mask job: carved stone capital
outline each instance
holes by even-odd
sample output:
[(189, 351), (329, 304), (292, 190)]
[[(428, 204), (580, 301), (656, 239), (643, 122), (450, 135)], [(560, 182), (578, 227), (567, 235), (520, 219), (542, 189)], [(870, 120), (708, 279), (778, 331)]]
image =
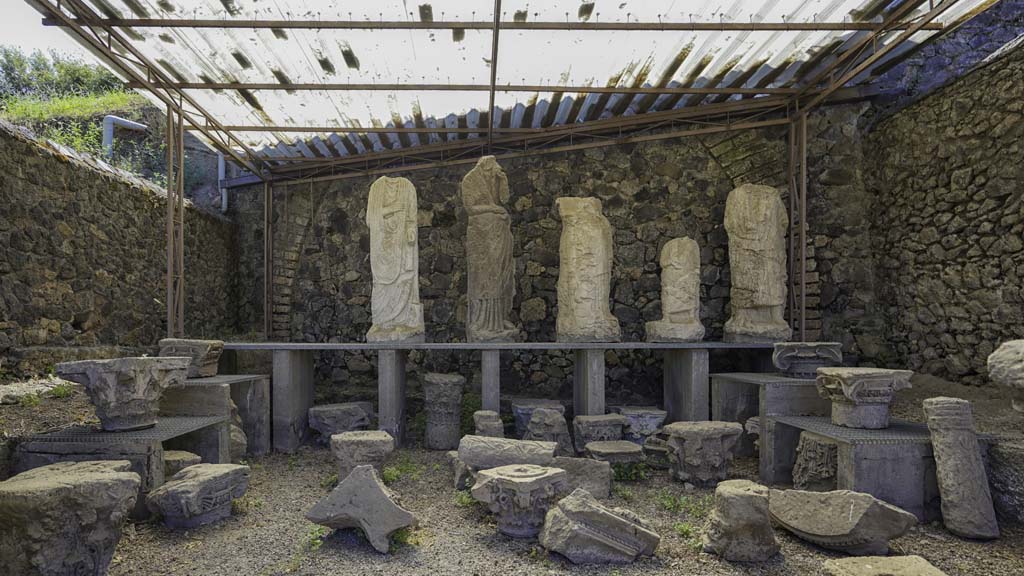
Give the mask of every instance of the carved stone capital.
[(841, 344), (837, 342), (781, 342), (774, 344), (774, 349), (772, 357), (773, 364), (786, 375), (795, 378), (815, 378), (817, 368), (837, 365), (842, 363), (842, 353)]
[(914, 372), (907, 370), (898, 370), (875, 368), (827, 367), (817, 369), (816, 385), (820, 395), (832, 401), (832, 422), (837, 425), (855, 428), (877, 429), (889, 427), (889, 406), (896, 392), (911, 387), (910, 378)]

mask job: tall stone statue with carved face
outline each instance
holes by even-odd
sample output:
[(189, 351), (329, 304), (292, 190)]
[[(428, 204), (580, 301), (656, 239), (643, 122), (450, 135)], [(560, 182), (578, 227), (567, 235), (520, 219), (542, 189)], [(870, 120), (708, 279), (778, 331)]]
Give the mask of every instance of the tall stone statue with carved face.
[(417, 202), (415, 187), (408, 179), (383, 176), (375, 181), (370, 188), (366, 218), (370, 233), (370, 257), (373, 282), (371, 298), (372, 326), (367, 335), (367, 341), (374, 342), (408, 340), (422, 340), (424, 336), (423, 312), (419, 297), (418, 273)]
[(611, 314), (609, 301), (613, 250), (611, 225), (601, 212), (601, 201), (595, 198), (562, 197), (557, 199), (556, 203), (563, 222), (559, 253), (560, 260), (557, 287), (558, 312), (556, 327), (558, 340), (569, 342), (612, 342), (620, 340), (621, 334), (618, 319)]
[(516, 340), (519, 332), (509, 318), (515, 293), (512, 237), (509, 214), (502, 204), (509, 200), (509, 187), (506, 175), (493, 156), (484, 156), (462, 180), (461, 192), (468, 219), (466, 243), (468, 283), (468, 315), (466, 325), (467, 339), (472, 342)]
[(731, 315), (724, 328), (726, 342), (781, 342), (790, 340), (793, 332), (783, 316), (787, 295), (787, 262), (785, 236), (788, 225), (788, 218), (778, 190), (768, 186), (745, 184), (731, 191), (727, 199), (724, 222), (728, 236), (731, 277)]

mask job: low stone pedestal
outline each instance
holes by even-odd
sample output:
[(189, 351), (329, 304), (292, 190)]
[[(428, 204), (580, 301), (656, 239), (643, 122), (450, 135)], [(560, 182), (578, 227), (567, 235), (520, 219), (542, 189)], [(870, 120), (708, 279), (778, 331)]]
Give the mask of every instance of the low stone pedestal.
[(204, 378), (216, 376), (218, 371), (218, 363), (224, 349), (224, 342), (219, 340), (178, 339), (173, 338), (159, 340), (159, 357), (190, 357), (192, 361), (189, 367), (187, 377), (192, 378)]
[(242, 497), (248, 488), (249, 467), (230, 464), (198, 464), (182, 470), (161, 486), (149, 494), (146, 501), (150, 511), (163, 517), (166, 526), (176, 529), (189, 529), (215, 522), (230, 516), (232, 500)]
[(603, 415), (588, 415), (576, 416), (573, 420), (573, 430), (577, 452), (583, 453), (586, 445), (592, 442), (623, 440), (623, 429), (627, 421), (621, 414), (605, 414)]
[(386, 431), (355, 431), (338, 434), (331, 437), (331, 450), (339, 464), (338, 480), (343, 481), (356, 466), (363, 465), (371, 465), (379, 474), (382, 470), (383, 463), (395, 448), (395, 441)]
[(460, 439), (461, 407), (462, 391), (465, 384), (465, 378), (457, 374), (445, 374), (429, 373), (423, 376), (424, 407), (426, 414), (425, 444), (428, 449), (439, 450), (448, 450), (457, 448)]
[(190, 357), (142, 357), (105, 360), (89, 360), (57, 364), (56, 371), (60, 377), (83, 385), (94, 407), (103, 429), (107, 431), (128, 431), (152, 427), (156, 424), (161, 396), (166, 389), (183, 381), (191, 361)]
[(480, 436), (504, 438), (504, 424), (496, 411), (486, 410), (480, 410), (473, 413), (473, 417), (475, 429), (475, 435)]
[(308, 410), (309, 427), (317, 431), (322, 439), (328, 442), (331, 437), (337, 434), (351, 431), (366, 430), (371, 424), (373, 410), (371, 402), (349, 402), (314, 406)]
[(548, 509), (562, 496), (568, 493), (569, 487), (564, 470), (539, 466), (518, 464), (479, 471), (471, 493), (475, 499), (487, 505), (491, 512), (496, 515), (499, 532), (517, 538), (534, 538), (540, 532)]
[(130, 471), (131, 463), (124, 461), (64, 462), (33, 469), (0, 483), (0, 571), (5, 574), (24, 576), (53, 576), (106, 574), (120, 536), (123, 523), (134, 506), (140, 483), (139, 476)]
[(537, 408), (533, 412), (527, 427), (527, 431), (523, 438), (525, 440), (532, 440), (552, 442), (557, 444), (556, 454), (560, 456), (569, 456), (575, 453), (572, 442), (564, 416), (556, 410), (545, 408)]
[(769, 513), (769, 489), (747, 480), (728, 480), (718, 484), (715, 493), (715, 506), (702, 540), (704, 551), (718, 555), (727, 561), (742, 562), (759, 562), (768, 560), (780, 551), (775, 537)]
[(733, 450), (743, 430), (740, 424), (732, 422), (708, 422), (678, 422), (667, 425), (661, 430), (668, 436), (667, 442), (670, 449), (670, 471), (673, 478), (702, 487), (713, 486), (726, 479), (728, 466), (733, 457)]
[(624, 464), (638, 464), (644, 462), (644, 456), (642, 447), (632, 442), (621, 440), (616, 441), (598, 441), (588, 443), (585, 447), (585, 452), (589, 458), (606, 462), (613, 465)]
[[(744, 424), (753, 418), (782, 415), (804, 415), (827, 416), (831, 413), (831, 402), (818, 394), (814, 377), (806, 378), (795, 378), (767, 373), (720, 373), (711, 375), (711, 419), (716, 421), (737, 422)], [(756, 435), (744, 431), (735, 449), (736, 456), (749, 457), (758, 453), (755, 447)]]
[(526, 434), (528, 424), (532, 416), (533, 410), (537, 408), (547, 408), (559, 411), (564, 417), (565, 407), (558, 400), (538, 399), (516, 399), (511, 402), (511, 409), (514, 420), (516, 437), (521, 438)]
[(662, 427), (667, 417), (667, 412), (656, 407), (612, 406), (609, 411), (619, 414), (625, 418), (626, 422), (623, 431), (623, 439), (642, 445), (646, 439)]
[(660, 543), (660, 536), (635, 514), (628, 510), (604, 506), (585, 490), (577, 489), (554, 505), (547, 513), (539, 539), (542, 547), (557, 552), (576, 564), (602, 564), (631, 563), (641, 556), (652, 556)]
[[(807, 431), (837, 443), (836, 487), (841, 490), (850, 490), (870, 494), (911, 513), (924, 523), (941, 518), (939, 507), (940, 502), (930, 436), (926, 426), (895, 420), (884, 430), (855, 429), (832, 424), (828, 417), (779, 416), (768, 419), (761, 438), (761, 482), (768, 485), (793, 484), (795, 463), (801, 432)], [(977, 448), (983, 453), (987, 448), (989, 437), (980, 437)]]
[(832, 401), (831, 419), (833, 424), (852, 428), (873, 429), (882, 429), (888, 427), (890, 405), (895, 393), (902, 389), (909, 388), (912, 371), (871, 368), (829, 367), (818, 369), (816, 383), (820, 395)]
[(169, 478), (173, 476), (183, 469), (201, 463), (201, 457), (188, 451), (176, 450), (164, 451), (164, 470), (165, 478)]

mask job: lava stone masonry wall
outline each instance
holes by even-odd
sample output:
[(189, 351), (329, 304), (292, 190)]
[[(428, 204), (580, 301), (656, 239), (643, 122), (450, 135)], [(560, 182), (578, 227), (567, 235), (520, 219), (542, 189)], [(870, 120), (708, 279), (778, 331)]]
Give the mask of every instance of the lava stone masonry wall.
[[(54, 362), (76, 357), (106, 356), (152, 346), (165, 334), (165, 196), (149, 185), (91, 165), (86, 160), (54, 152), (34, 140), (30, 133), (0, 122), (0, 349), (1, 369), (11, 374), (43, 371)], [(185, 217), (186, 333), (192, 337), (214, 337), (237, 331), (235, 283), (237, 267), (235, 226), (225, 219), (189, 207)]]
[(1004, 340), (1024, 337), (1024, 241), (1024, 209), (1021, 198), (1024, 188), (1024, 50), (1019, 47), (878, 125), (868, 137), (869, 188), (877, 195), (874, 240), (878, 266), (878, 296), (884, 305), (886, 336), (900, 365), (966, 383), (984, 383), (986, 357)]

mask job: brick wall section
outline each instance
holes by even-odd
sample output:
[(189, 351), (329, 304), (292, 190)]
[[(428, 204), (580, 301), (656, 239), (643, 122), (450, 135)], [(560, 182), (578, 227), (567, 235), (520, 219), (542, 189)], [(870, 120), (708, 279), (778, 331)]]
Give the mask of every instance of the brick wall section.
[[(165, 196), (152, 186), (91, 164), (88, 160), (48, 149), (22, 130), (0, 122), (0, 357), (8, 374), (43, 371), (53, 362), (80, 356), (104, 356), (131, 351), (146, 351), (165, 335)], [(238, 330), (235, 311), (236, 227), (225, 219), (189, 207), (187, 211), (185, 243), (187, 334), (194, 337), (215, 337)]]
[(1019, 47), (878, 125), (867, 137), (866, 161), (873, 169), (866, 174), (875, 202), (874, 243), (877, 260), (878, 296), (884, 312), (889, 362), (946, 378), (971, 383), (985, 383), (985, 357), (1004, 340), (1024, 337), (1024, 243), (1021, 238), (1024, 231), (1024, 50)]

